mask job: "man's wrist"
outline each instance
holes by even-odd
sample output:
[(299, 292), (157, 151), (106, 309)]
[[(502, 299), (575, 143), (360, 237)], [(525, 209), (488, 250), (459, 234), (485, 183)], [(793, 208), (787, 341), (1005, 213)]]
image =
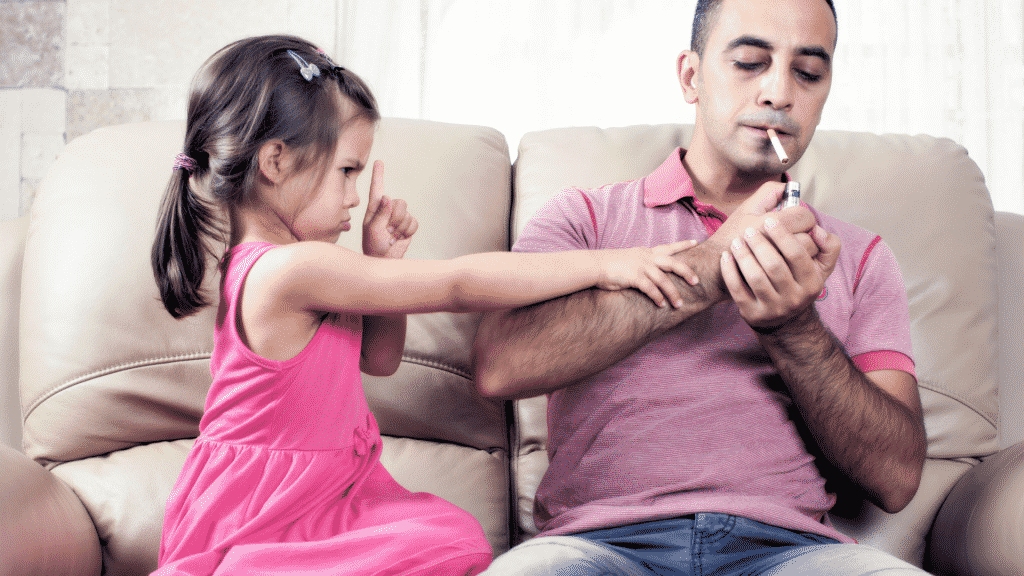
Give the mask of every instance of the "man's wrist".
[(729, 294), (724, 282), (721, 272), (721, 250), (717, 247), (717, 243), (709, 239), (680, 255), (694, 271), (699, 279), (699, 284), (692, 289), (696, 297), (710, 305), (718, 303), (729, 299)]
[(755, 326), (751, 325), (752, 330), (762, 337), (775, 338), (782, 338), (793, 335), (803, 335), (807, 333), (808, 328), (820, 324), (816, 309), (812, 303), (796, 314), (784, 320), (780, 323), (764, 326)]

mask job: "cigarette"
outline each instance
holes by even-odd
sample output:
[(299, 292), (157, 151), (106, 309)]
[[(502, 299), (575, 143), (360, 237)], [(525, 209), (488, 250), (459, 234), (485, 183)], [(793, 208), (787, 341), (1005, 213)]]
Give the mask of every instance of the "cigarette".
[(784, 164), (788, 163), (789, 159), (781, 143), (775, 130), (771, 128), (767, 129), (767, 133), (777, 155), (782, 163)]

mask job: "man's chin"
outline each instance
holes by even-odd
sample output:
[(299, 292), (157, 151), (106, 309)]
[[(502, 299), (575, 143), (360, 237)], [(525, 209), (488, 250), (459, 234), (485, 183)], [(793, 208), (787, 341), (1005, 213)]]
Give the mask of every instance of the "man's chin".
[(759, 143), (759, 145), (747, 150), (734, 150), (731, 159), (738, 172), (744, 175), (768, 179), (779, 177), (796, 162), (791, 158), (784, 165), (776, 155), (769, 142)]
[(761, 158), (755, 161), (752, 161), (737, 165), (737, 170), (744, 179), (751, 180), (768, 180), (779, 179), (792, 164), (792, 161), (788, 164), (784, 165), (776, 159), (767, 159)]

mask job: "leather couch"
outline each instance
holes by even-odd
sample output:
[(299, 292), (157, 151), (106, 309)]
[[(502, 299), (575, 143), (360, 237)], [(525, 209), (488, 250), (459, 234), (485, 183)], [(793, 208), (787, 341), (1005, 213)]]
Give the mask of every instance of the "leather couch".
[[(7, 446), (0, 447), (0, 573), (23, 575), (145, 574), (155, 568), (164, 502), (195, 436), (208, 384), (214, 307), (182, 321), (173, 320), (161, 307), (148, 262), (157, 207), (184, 130), (181, 122), (154, 122), (103, 128), (71, 142), (48, 174), (28, 216), (0, 223), (0, 396), (6, 405), (0, 419)], [(883, 235), (901, 264), (909, 296), (916, 360), (930, 443), (921, 490), (904, 511), (891, 515), (844, 492), (832, 520), (846, 533), (940, 574), (1003, 576), (1024, 574), (1024, 291), (1024, 216), (994, 212), (981, 172), (962, 147), (947, 139), (820, 130), (805, 156), (789, 173), (803, 184), (804, 199), (824, 211)], [(506, 249), (532, 213), (564, 185), (590, 186), (643, 176), (689, 138), (691, 127), (676, 125), (558, 129), (524, 135), (512, 164), (504, 136), (491, 128), (389, 118), (380, 123), (372, 157), (384, 159), (387, 193), (406, 199), (422, 223), (407, 258), (447, 258), (466, 253)], [(473, 391), (470, 352), (477, 314), (431, 314), (411, 317), (403, 365), (392, 378), (365, 377), (365, 390), (385, 436), (384, 464), (404, 486), (444, 496), (478, 517), (497, 554), (533, 535), (532, 496), (546, 466), (545, 397), (509, 402), (483, 399)], [(357, 249), (358, 231), (339, 241)], [(359, 181), (365, 203), (369, 177)]]

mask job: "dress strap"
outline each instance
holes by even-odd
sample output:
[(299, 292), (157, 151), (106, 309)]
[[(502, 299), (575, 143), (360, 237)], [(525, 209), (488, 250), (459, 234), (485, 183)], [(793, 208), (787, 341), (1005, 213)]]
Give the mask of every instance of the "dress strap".
[(278, 245), (264, 242), (249, 242), (233, 247), (225, 256), (226, 261), (225, 278), (225, 296), (229, 296), (233, 302), (241, 289), (241, 285), (256, 261), (271, 249), (278, 247)]

